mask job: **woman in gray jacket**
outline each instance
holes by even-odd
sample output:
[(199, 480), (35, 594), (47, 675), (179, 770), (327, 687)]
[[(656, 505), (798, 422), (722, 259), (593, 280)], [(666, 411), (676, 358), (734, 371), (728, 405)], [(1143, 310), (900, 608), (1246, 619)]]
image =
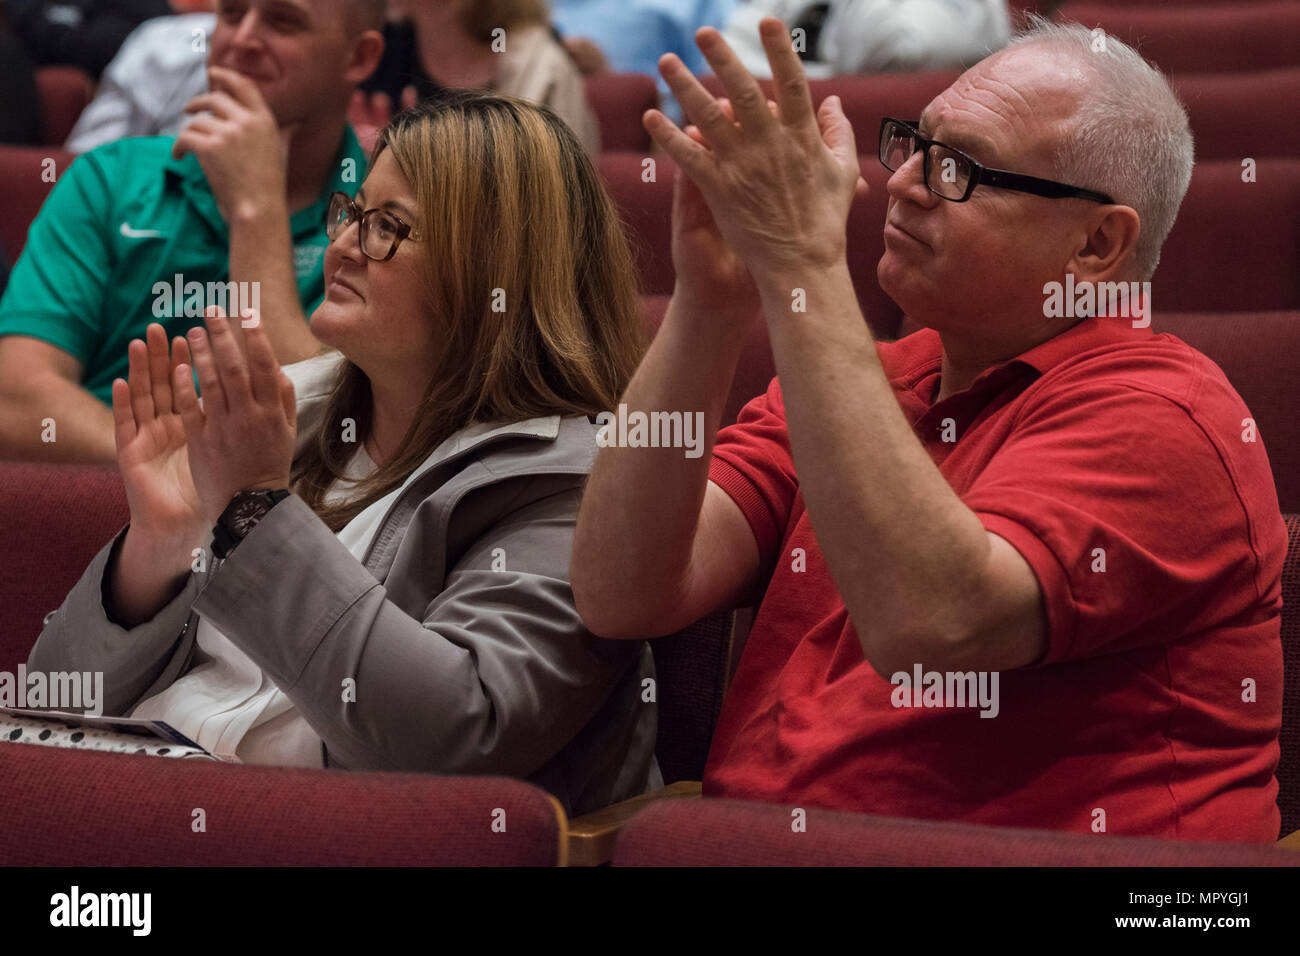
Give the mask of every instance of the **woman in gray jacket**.
[(649, 648), (593, 638), (575, 612), (567, 570), (582, 485), (594, 456), (597, 413), (614, 408), (640, 357), (634, 263), (614, 209), (576, 138), (553, 114), (510, 98), (459, 92), (405, 111), (383, 133), (356, 201), (337, 193), (330, 207), (325, 299), (310, 319), (313, 334), (335, 350), (280, 370), (256, 315), (235, 323), (210, 309), (206, 326), (168, 344), (159, 324), (129, 347), (129, 379), (113, 382), (117, 450), (132, 520), (96, 557), (44, 629), (28, 659), (31, 670), (103, 672), (105, 713), (164, 720), (219, 756), (251, 763), (517, 776), (544, 786), (578, 814), (661, 785), (653, 754), (656, 724)]

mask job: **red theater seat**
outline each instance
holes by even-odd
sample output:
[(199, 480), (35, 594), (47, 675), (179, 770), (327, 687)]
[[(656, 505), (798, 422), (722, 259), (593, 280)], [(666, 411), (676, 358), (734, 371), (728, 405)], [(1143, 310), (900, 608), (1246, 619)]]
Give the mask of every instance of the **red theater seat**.
[(1279, 783), (1278, 804), (1281, 815), (1281, 834), (1285, 837), (1300, 830), (1300, 515), (1288, 514), (1285, 518), (1288, 530), (1289, 546), (1282, 581), (1283, 610), (1281, 635), (1285, 672), (1282, 723), (1280, 738), (1280, 759), (1276, 774)]
[(1091, 28), (1099, 26), (1117, 38), (1138, 48), (1142, 55), (1168, 73), (1196, 73), (1261, 70), (1300, 65), (1300, 6), (1290, 0), (1279, 0), (1239, 3), (1170, 4), (1165, 6), (1121, 6), (1109, 3), (1077, 2), (1070, 0), (1056, 15), (1057, 19), (1078, 21)]
[(1103, 835), (1089, 835), (895, 818), (804, 808), (804, 831), (795, 831), (796, 808), (734, 800), (664, 800), (639, 813), (620, 833), (612, 861), (619, 866), (1300, 866), (1300, 853), (1268, 846), (1182, 842)]
[(1280, 104), (1300, 102), (1300, 67), (1236, 73), (1180, 74), (1171, 77), (1174, 88), (1186, 107), (1194, 139), (1197, 163), (1209, 160), (1233, 160), (1239, 164), (1244, 157), (1300, 157), (1300, 125), (1293, 120), (1292, 112)]
[(1213, 312), (1300, 309), (1300, 271), (1295, 268), (1296, 249), (1300, 249), (1300, 159), (1258, 159), (1254, 182), (1244, 182), (1241, 159), (1198, 163), (1173, 228), (1165, 244), (1151, 290), (1156, 312)]
[(677, 633), (650, 641), (655, 660), (658, 715), (657, 759), (666, 786), (681, 781), (698, 781), (702, 777), (712, 736), (729, 682), (735, 641), (743, 638), (736, 632), (733, 614), (723, 612), (711, 615)]
[(650, 76), (638, 73), (611, 73), (588, 77), (585, 81), (587, 98), (600, 123), (601, 145), (603, 151), (617, 151), (648, 152), (651, 147), (651, 138), (642, 125), (641, 118), (645, 110), (658, 107), (659, 95), (654, 81)]
[(35, 70), (35, 76), (43, 125), (43, 140), (46, 145), (61, 147), (66, 141), (81, 113), (92, 99), (94, 91), (94, 79), (81, 69), (70, 66), (48, 66)]
[[(735, 373), (721, 422), (721, 428), (734, 423), (739, 412), (749, 401), (765, 392), (776, 373), (768, 339), (766, 323), (761, 315), (756, 315)], [(670, 296), (652, 296), (642, 298), (643, 316), (652, 335), (657, 331), (664, 317)], [(706, 315), (702, 320), (709, 321)]]
[(618, 207), (636, 256), (641, 282), (641, 293), (649, 295), (666, 295), (672, 292), (674, 271), (671, 261), (671, 218), (674, 163), (665, 157), (648, 157), (640, 153), (606, 152), (597, 159), (597, 167), (611, 196)]
[(47, 181), (47, 170), (52, 169), (55, 177), (62, 174), (75, 157), (60, 148), (37, 147), (0, 146), (0, 201), (3, 205), (4, 213), (0, 218), (0, 248), (11, 265), (16, 261), (25, 244), (28, 230), (54, 183)]
[[(1178, 74), (1169, 78), (1187, 108), (1198, 160), (1239, 159), (1245, 156), (1293, 157), (1300, 153), (1300, 129), (1287, 112), (1276, 104), (1300, 100), (1300, 66), (1255, 72)], [(905, 74), (849, 75), (809, 82), (814, 104), (819, 104), (828, 96), (838, 94), (855, 133), (859, 153), (874, 155), (880, 120), (884, 115), (915, 121), (929, 102), (960, 75), (955, 71), (936, 71)], [(703, 83), (715, 94), (722, 94), (722, 86), (715, 76), (706, 76)], [(768, 96), (772, 95), (771, 81), (760, 81)]]
[(18, 662), (25, 661), (43, 626), (46, 615), (57, 609), (97, 552), (127, 523), (129, 516), (123, 486), (117, 468), (0, 462), (0, 570), (0, 670), (12, 671)]
[[(226, 765), (204, 760), (97, 753), (27, 744), (0, 743), (0, 778), (5, 810), (0, 816), (0, 860), (11, 866), (286, 866), (301, 865), (402, 866), (458, 865), (553, 866), (565, 863), (565, 817), (556, 799), (521, 780), (487, 777), (457, 777)], [(194, 830), (200, 818), (205, 830)]]

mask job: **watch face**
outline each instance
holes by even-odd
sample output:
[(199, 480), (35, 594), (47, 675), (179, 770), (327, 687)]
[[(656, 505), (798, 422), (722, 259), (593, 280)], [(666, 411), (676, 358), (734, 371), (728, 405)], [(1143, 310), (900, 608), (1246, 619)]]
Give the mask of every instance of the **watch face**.
[(231, 523), (236, 533), (241, 537), (245, 536), (265, 513), (267, 509), (266, 502), (258, 498), (250, 498), (241, 501), (236, 504), (231, 517)]

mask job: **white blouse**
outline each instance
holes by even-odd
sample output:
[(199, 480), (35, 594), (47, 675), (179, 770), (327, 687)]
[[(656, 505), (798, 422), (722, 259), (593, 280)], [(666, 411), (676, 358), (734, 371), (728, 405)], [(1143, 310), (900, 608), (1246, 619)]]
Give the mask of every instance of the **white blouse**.
[[(166, 689), (138, 704), (130, 717), (164, 721), (218, 757), (235, 762), (321, 768), (324, 764), (324, 743), (283, 693), (247, 655), (201, 615), (196, 633), (195, 666)], [(390, 505), (401, 492), (405, 483), (355, 516), (336, 536), (360, 562)], [(347, 478), (364, 478), (378, 468), (361, 445), (345, 472)], [(330, 502), (348, 497), (355, 485), (339, 481), (326, 497)]]

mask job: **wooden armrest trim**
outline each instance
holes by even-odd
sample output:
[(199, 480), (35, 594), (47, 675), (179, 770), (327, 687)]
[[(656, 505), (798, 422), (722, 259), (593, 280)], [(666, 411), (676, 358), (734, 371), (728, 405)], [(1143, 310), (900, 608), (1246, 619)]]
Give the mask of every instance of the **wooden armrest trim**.
[(664, 788), (634, 797), (571, 820), (568, 826), (568, 864), (572, 866), (596, 866), (606, 863), (611, 859), (614, 845), (622, 826), (638, 812), (651, 803), (662, 799), (685, 798), (699, 798), (701, 794), (701, 783), (697, 781), (679, 781)]

